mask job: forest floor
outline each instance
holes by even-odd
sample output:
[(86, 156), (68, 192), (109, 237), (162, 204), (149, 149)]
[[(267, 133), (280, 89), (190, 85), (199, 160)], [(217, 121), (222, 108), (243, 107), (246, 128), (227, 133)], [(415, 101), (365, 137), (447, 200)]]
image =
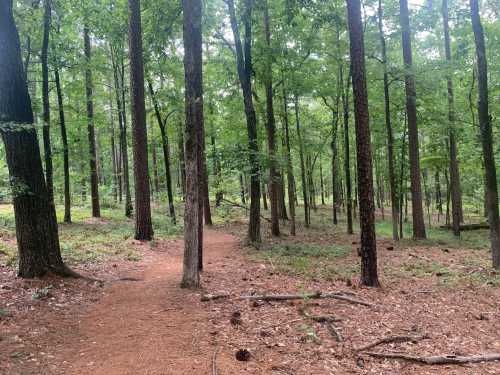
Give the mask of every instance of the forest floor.
[[(181, 228), (169, 226), (162, 215), (155, 215), (156, 240), (147, 245), (130, 239), (134, 223), (121, 219), (121, 211), (105, 210), (103, 220), (88, 219), (88, 209), (76, 211), (74, 225), (61, 225), (62, 253), (73, 268), (84, 274), (100, 279), (103, 283), (80, 280), (20, 280), (15, 277), (15, 244), (11, 208), (0, 205), (0, 374), (12, 375), (31, 374), (200, 374), (237, 375), (241, 374), (300, 375), (357, 374), (499, 374), (500, 362), (473, 364), (432, 366), (396, 360), (383, 360), (370, 357), (355, 349), (385, 337), (402, 335), (419, 338), (413, 342), (381, 344), (370, 351), (429, 355), (442, 354), (465, 355), (500, 352), (500, 277), (489, 266), (486, 231), (464, 233), (461, 240), (456, 240), (446, 231), (430, 230), (431, 240), (417, 242), (405, 240), (394, 243), (386, 238), (390, 227), (385, 221), (377, 223), (381, 289), (369, 289), (358, 286), (359, 259), (357, 255), (358, 235), (347, 236), (342, 225), (335, 229), (328, 222), (329, 209), (319, 210), (310, 229), (298, 228), (298, 237), (283, 235), (278, 239), (265, 238), (259, 249), (246, 247), (242, 240), (246, 231), (245, 218), (228, 209), (217, 216), (215, 228), (205, 231), (205, 270), (202, 277), (203, 290), (194, 292), (180, 289), (183, 244), (179, 237)], [(303, 293), (311, 291), (341, 292), (372, 305), (365, 306), (334, 299), (267, 302), (237, 300), (236, 296), (265, 293)], [(304, 312), (310, 315), (335, 317), (334, 328), (344, 339), (339, 343), (326, 324), (304, 316)], [(203, 293), (229, 293), (231, 298), (201, 302)], [(250, 352), (250, 361), (238, 362), (234, 355), (241, 348)]]

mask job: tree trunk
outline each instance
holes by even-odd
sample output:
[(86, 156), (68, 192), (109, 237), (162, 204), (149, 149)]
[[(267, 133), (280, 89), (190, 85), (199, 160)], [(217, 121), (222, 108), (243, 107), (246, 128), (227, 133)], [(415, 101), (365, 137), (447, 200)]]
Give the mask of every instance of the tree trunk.
[(262, 194), (263, 208), (266, 212), (268, 209), (267, 197), (266, 190), (266, 186), (264, 182), (262, 182), (262, 186), (261, 188)]
[(498, 192), (496, 170), (493, 148), (493, 139), (488, 97), (488, 83), (487, 62), (483, 29), (480, 18), (478, 0), (470, 0), (471, 16), (476, 48), (477, 60), (478, 82), (478, 104), (479, 120), (483, 153), (486, 181), (486, 203), (488, 215), (488, 222), (490, 226), (490, 235), (493, 267), (500, 270), (500, 226), (498, 200)]
[(184, 49), (185, 93), (185, 113), (186, 119), (185, 142), (186, 192), (184, 222), (184, 236), (185, 244), (184, 253), (182, 287), (194, 289), (200, 287), (200, 279), (199, 275), (202, 240), (200, 235), (203, 229), (200, 225), (200, 179), (201, 139), (200, 135), (203, 125), (203, 93), (202, 70), (202, 5), (201, 0), (182, 0), (184, 16), (183, 31)]
[(246, 205), (245, 190), (244, 183), (244, 179), (243, 174), (240, 174), (239, 178), (240, 186), (240, 192), (241, 200), (243, 205)]
[(202, 149), (201, 154), (202, 172), (201, 170), (202, 178), (202, 182), (200, 186), (202, 190), (203, 206), (203, 213), (204, 217), (205, 225), (209, 226), (213, 225), (212, 219), (210, 202), (209, 197), (209, 187), (208, 170), (206, 162), (206, 156), (205, 133), (204, 125), (200, 133), (201, 140), (201, 145)]
[(360, 0), (347, 0), (348, 18), (350, 41), (350, 49), (356, 132), (357, 158), (359, 205), (361, 241), (360, 249), (361, 257), (361, 284), (366, 286), (379, 287), (377, 268), (377, 256), (375, 226), (375, 214), (372, 167), (371, 143), (369, 122), (368, 97), (366, 82), (363, 31)]
[(271, 211), (271, 232), (273, 236), (280, 236), (279, 219), (279, 208), (278, 204), (279, 194), (279, 178), (277, 169), (276, 154), (276, 131), (274, 110), (273, 95), (272, 62), (271, 36), (268, 5), (267, 0), (263, 0), (264, 25), (264, 29), (266, 49), (265, 64), (265, 77), (264, 77), (266, 96), (266, 125), (268, 146), (269, 162), (269, 196)]
[(19, 265), (18, 276), (25, 278), (40, 277), (52, 273), (63, 276), (76, 276), (64, 264), (61, 257), (55, 208), (50, 198), (44, 177), (36, 131), (32, 125), (34, 120), (21, 57), (19, 37), (12, 12), (12, 1), (2, 1), (0, 5), (0, 114), (1, 122), (0, 131), (4, 144), (12, 191), (16, 228), (17, 243), (19, 254)]
[(252, 58), (251, 54), (252, 34), (252, 18), (253, 0), (244, 0), (244, 12), (242, 17), (245, 30), (244, 45), (242, 46), (238, 24), (233, 0), (227, 0), (231, 25), (235, 43), (237, 66), (238, 75), (243, 93), (249, 146), (249, 162), (251, 171), (250, 204), (250, 212), (248, 234), (248, 238), (250, 242), (261, 242), (260, 227), (260, 168), (258, 156), (259, 151), (258, 147), (257, 124), (257, 120), (253, 102), (252, 91)]
[(64, 223), (71, 223), (71, 200), (70, 181), (69, 158), (69, 151), (67, 134), (66, 127), (63, 98), (60, 80), (60, 76), (58, 67), (56, 66), (54, 71), (57, 95), (58, 103), (60, 125), (61, 137), (63, 145), (64, 186), (64, 205), (65, 209), (64, 214)]
[(297, 138), (299, 145), (299, 151), (301, 174), (302, 190), (304, 209), (305, 226), (307, 229), (310, 225), (310, 209), (308, 193), (308, 186), (306, 176), (306, 167), (304, 157), (304, 148), (300, 125), (299, 104), (299, 99), (297, 95), (295, 95), (295, 110), (296, 124)]
[(385, 121), (387, 136), (387, 152), (388, 162), (389, 182), (391, 203), (393, 238), (395, 240), (399, 240), (398, 232), (399, 210), (396, 182), (396, 176), (394, 162), (394, 139), (391, 121), (390, 101), (389, 82), (387, 62), (387, 55), (385, 37), (383, 29), (383, 15), (382, 0), (379, 0), (378, 5), (378, 22), (380, 41), (381, 45), (382, 59), (384, 74), (383, 78), (384, 86)]
[(293, 167), (291, 155), (290, 133), (289, 130), (288, 102), (288, 96), (284, 87), (283, 89), (283, 94), (284, 116), (283, 126), (285, 127), (285, 140), (286, 146), (285, 150), (286, 158), (287, 178), (288, 186), (288, 200), (290, 216), (290, 234), (295, 237), (296, 231), (295, 199), (295, 180), (293, 172)]
[(319, 164), (320, 178), (320, 184), (321, 202), (322, 206), (325, 206), (325, 190), (322, 165), (321, 154), (320, 156)]
[(166, 122), (170, 116), (174, 112), (172, 111), (166, 116), (165, 120), (162, 119), (158, 103), (153, 87), (152, 83), (150, 79), (148, 79), (148, 87), (151, 98), (154, 108), (156, 118), (160, 129), (165, 167), (165, 171), (167, 192), (169, 208), (169, 213), (173, 224), (176, 225), (176, 218), (172, 184), (170, 155), (169, 142), (167, 130), (166, 126)]
[(186, 193), (186, 176), (185, 153), (185, 145), (184, 132), (182, 129), (182, 122), (178, 122), (178, 133), (177, 142), (179, 157), (180, 170), (181, 190), (183, 200), (185, 201)]
[(419, 150), (419, 138), (417, 122), (415, 79), (412, 64), (412, 51), (410, 26), (408, 12), (408, 0), (400, 0), (400, 20), (402, 31), (402, 39), (403, 57), (405, 68), (406, 107), (408, 123), (408, 141), (410, 161), (410, 167), (412, 202), (413, 230), (413, 235), (414, 239), (426, 239), (426, 234), (422, 201)]
[(133, 138), (134, 174), (135, 190), (135, 239), (150, 241), (153, 237), (153, 231), (151, 215), (149, 175), (148, 168), (148, 151), (146, 118), (144, 84), (144, 75), (142, 41), (142, 34), (140, 0), (129, 0), (129, 28), (128, 32), (129, 40), (130, 78), (131, 110)]
[(93, 91), (92, 74), (90, 65), (91, 63), (91, 45), (88, 26), (84, 25), (84, 46), (86, 66), (85, 67), (86, 94), (87, 108), (87, 127), (89, 146), (89, 154), (90, 176), (91, 189), (92, 211), (92, 216), (97, 218), (100, 217), (99, 191), (98, 186), (97, 163), (96, 145), (94, 123)]
[(50, 200), (54, 203), (53, 171), (52, 150), (50, 136), (50, 113), (49, 90), (48, 54), (50, 30), (51, 26), (51, 0), (44, 0), (44, 18), (43, 37), (41, 53), (42, 77), (42, 89), (43, 111), (43, 139), (45, 162), (45, 170), (47, 189)]
[(153, 135), (151, 135), (151, 145), (152, 153), (153, 173), (153, 183), (154, 191), (157, 195), (158, 194), (160, 190), (159, 182), (158, 163), (157, 150), (156, 143), (154, 139)]
[[(449, 138), (449, 154), (450, 158), (449, 163), (449, 168), (451, 183), (452, 218), (453, 232), (455, 236), (460, 236), (460, 228), (462, 204), (460, 179), (458, 158), (457, 155), (457, 147), (455, 133), (455, 119), (454, 96), (452, 76), (451, 72), (447, 72), (447, 79), (448, 101), (448, 112), (449, 128), (448, 132)], [(443, 0), (442, 5), (442, 12), (444, 32), (444, 37), (446, 61), (449, 66), (448, 68), (451, 69), (452, 60), (451, 59), (451, 51), (448, 18), (449, 20), (448, 5), (448, 0)]]
[(349, 90), (351, 75), (351, 70), (350, 68), (346, 88), (344, 88), (343, 69), (341, 65), (340, 70), (340, 78), (342, 90), (343, 119), (344, 121), (344, 167), (346, 191), (346, 206), (347, 228), (347, 234), (353, 234), (352, 200), (352, 187), (350, 165), (350, 157), (349, 134), (349, 98), (348, 94)]
[(406, 143), (407, 131), (407, 123), (405, 118), (404, 130), (401, 148), (400, 164), (401, 164), (400, 173), (400, 177), (399, 200), (399, 207), (400, 211), (399, 214), (399, 238), (403, 240), (403, 204), (406, 197), (406, 188), (405, 171), (404, 166), (405, 168)]

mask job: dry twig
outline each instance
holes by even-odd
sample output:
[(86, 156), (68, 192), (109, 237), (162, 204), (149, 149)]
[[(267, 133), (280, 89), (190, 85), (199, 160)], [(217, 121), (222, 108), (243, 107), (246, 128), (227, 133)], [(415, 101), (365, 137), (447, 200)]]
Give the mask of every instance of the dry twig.
[(479, 363), (477, 362), (488, 362), (500, 360), (500, 353), (494, 353), (465, 356), (448, 355), (428, 356), (414, 356), (405, 354), (397, 353), (364, 352), (364, 354), (377, 358), (398, 359), (431, 365), (452, 364)]

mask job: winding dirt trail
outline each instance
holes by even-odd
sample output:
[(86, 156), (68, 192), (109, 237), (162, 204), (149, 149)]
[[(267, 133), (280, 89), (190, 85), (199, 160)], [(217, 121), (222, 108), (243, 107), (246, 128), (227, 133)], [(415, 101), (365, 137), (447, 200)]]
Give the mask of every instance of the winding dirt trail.
[[(182, 241), (170, 242), (167, 249), (160, 245), (146, 256), (144, 270), (122, 276), (136, 279), (116, 283), (107, 289), (104, 296), (87, 311), (83, 313), (74, 332), (68, 340), (64, 340), (64, 347), (57, 356), (57, 362), (62, 365), (59, 369), (63, 374), (122, 375), (212, 374), (212, 359), (215, 347), (207, 313), (200, 304), (199, 295), (179, 288), (182, 268)], [(214, 231), (205, 231), (205, 252), (206, 266), (210, 270), (210, 263), (230, 255), (237, 245), (237, 239), (229, 235)], [(232, 365), (223, 355), (218, 358), (218, 368), (226, 368), (230, 374)]]

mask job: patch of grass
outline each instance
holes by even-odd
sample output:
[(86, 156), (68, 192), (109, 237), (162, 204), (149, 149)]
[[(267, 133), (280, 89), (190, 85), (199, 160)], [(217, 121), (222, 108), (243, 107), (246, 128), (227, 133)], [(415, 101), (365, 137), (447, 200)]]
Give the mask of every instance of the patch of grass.
[[(93, 263), (101, 262), (108, 257), (121, 257), (130, 261), (141, 261), (141, 254), (133, 249), (129, 241), (134, 237), (134, 220), (125, 218), (122, 207), (116, 208), (110, 207), (101, 209), (102, 218), (97, 220), (92, 219), (90, 208), (85, 206), (81, 207), (76, 206), (72, 208), (72, 224), (61, 224), (59, 228), (59, 235), (63, 259), (70, 264)], [(166, 238), (176, 236), (182, 233), (182, 225), (172, 225), (170, 217), (161, 209), (153, 210), (153, 224), (156, 238)], [(5, 235), (11, 237), (15, 235), (14, 215), (11, 205), (0, 205), (0, 226)], [(9, 266), (14, 266), (17, 262), (17, 250), (14, 245), (10, 247), (10, 242), (0, 241), (0, 263)], [(62, 220), (64, 213), (63, 207), (57, 206), (57, 212), (58, 220)]]
[(344, 265), (336, 264), (336, 260), (347, 257), (351, 251), (349, 247), (337, 245), (331, 245), (325, 246), (306, 244), (282, 244), (272, 246), (256, 254), (256, 258), (261, 261), (264, 260), (271, 262), (279, 271), (298, 276), (327, 278), (331, 279), (342, 278), (346, 278), (350, 272)]

